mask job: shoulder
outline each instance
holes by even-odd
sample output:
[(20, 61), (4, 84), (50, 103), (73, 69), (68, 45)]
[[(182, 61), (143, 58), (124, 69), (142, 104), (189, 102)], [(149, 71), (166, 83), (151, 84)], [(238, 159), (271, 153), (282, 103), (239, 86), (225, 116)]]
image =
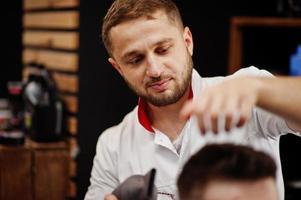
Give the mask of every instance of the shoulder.
[(266, 70), (260, 69), (256, 67), (252, 66), (244, 68), (242, 68), (234, 73), (235, 74), (233, 74), (228, 77), (248, 76), (271, 76), (269, 77), (273, 76), (272, 73), (271, 73)]
[[(226, 76), (225, 76), (205, 77), (201, 78), (201, 88), (217, 84), (223, 82), (223, 81), (228, 79), (233, 78), (244, 76), (256, 76), (269, 77), (273, 77), (273, 74), (272, 74), (266, 70), (260, 69), (256, 67), (252, 66), (249, 67), (243, 68), (242, 68), (235, 72), (234, 74)], [(198, 76), (197, 78), (199, 78)]]
[(197, 92), (201, 89), (207, 86), (215, 84), (223, 80), (225, 78), (221, 76), (209, 77), (201, 77), (198, 72), (194, 69), (193, 68), (192, 80), (192, 84), (193, 92)]

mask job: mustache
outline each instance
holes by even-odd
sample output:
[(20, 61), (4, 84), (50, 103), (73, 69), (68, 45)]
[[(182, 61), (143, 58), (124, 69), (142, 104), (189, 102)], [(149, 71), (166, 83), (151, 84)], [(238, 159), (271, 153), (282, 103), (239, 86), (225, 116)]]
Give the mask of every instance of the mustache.
[(163, 75), (162, 77), (162, 75), (158, 77), (153, 77), (149, 78), (145, 81), (145, 85), (148, 87), (149, 87), (163, 80), (171, 79), (172, 77), (168, 75)]

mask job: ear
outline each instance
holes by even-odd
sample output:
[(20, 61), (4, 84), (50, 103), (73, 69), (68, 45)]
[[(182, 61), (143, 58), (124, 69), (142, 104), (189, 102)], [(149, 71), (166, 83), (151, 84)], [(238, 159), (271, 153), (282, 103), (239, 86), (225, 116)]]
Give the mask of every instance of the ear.
[(111, 65), (118, 71), (121, 76), (123, 76), (123, 73), (120, 66), (118, 64), (114, 59), (110, 57), (108, 60)]
[(189, 28), (190, 27), (186, 27), (185, 26), (183, 35), (185, 44), (191, 56), (193, 55), (193, 39), (192, 34)]

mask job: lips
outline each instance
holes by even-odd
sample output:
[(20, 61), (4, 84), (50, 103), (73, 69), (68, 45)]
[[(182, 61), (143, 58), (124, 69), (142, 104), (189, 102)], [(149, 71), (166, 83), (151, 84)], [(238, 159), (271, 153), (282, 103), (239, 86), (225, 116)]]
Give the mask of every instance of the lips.
[(167, 89), (168, 84), (171, 79), (169, 78), (170, 79), (165, 79), (160, 81), (149, 84), (148, 87), (158, 92), (162, 92)]

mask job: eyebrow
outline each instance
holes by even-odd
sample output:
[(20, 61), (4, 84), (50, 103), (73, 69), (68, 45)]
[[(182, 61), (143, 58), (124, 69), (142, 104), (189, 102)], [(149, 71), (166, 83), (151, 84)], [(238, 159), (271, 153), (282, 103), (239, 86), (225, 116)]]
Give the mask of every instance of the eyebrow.
[(173, 39), (169, 38), (165, 38), (167, 39), (164, 39), (154, 44), (156, 45), (153, 46), (158, 46), (162, 45), (166, 43), (170, 43)]
[[(138, 55), (140, 54), (138, 50), (132, 50), (134, 51), (130, 51), (126, 53), (126, 54), (121, 57), (121, 60), (125, 60), (130, 57), (137, 55)], [(154, 45), (153, 43), (153, 46), (159, 46), (164, 44), (167, 43), (171, 42), (173, 39), (171, 38), (167, 38), (162, 40), (158, 42), (157, 41)]]

